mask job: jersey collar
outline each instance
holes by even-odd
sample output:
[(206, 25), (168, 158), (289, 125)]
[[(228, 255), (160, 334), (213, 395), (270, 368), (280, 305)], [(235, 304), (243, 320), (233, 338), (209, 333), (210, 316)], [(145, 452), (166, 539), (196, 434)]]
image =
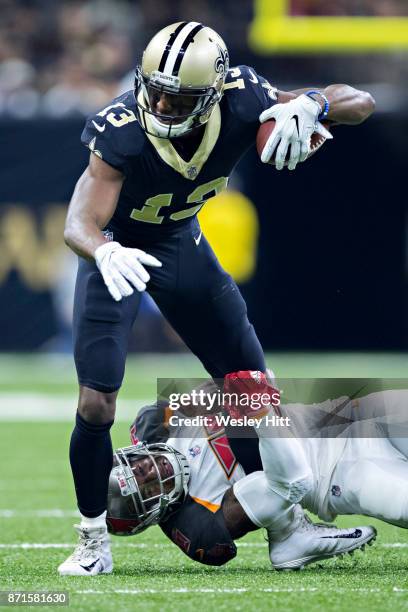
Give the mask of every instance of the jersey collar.
[[(210, 117), (205, 126), (204, 134), (200, 144), (193, 156), (187, 163), (177, 152), (171, 143), (171, 139), (158, 138), (148, 133), (146, 135), (156, 150), (161, 159), (188, 180), (195, 180), (204, 165), (208, 159), (217, 141), (220, 132), (221, 124), (221, 112), (218, 104), (216, 104)], [(149, 117), (146, 115), (146, 121), (149, 127)]]

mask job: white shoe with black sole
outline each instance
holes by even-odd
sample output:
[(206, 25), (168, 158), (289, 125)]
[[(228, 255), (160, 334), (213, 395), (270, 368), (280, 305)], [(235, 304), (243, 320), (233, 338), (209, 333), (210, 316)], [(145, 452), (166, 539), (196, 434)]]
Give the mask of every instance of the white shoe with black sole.
[(74, 551), (58, 568), (58, 573), (62, 576), (93, 576), (103, 573), (111, 573), (113, 569), (112, 555), (111, 555), (109, 535), (105, 527), (84, 528), (79, 525), (74, 525), (79, 537), (79, 541)]
[(351, 554), (356, 550), (360, 549), (364, 550), (366, 544), (371, 545), (376, 538), (377, 533), (375, 528), (371, 526), (360, 526), (355, 528), (343, 529), (337, 528), (333, 525), (314, 523), (305, 515), (299, 506), (294, 510), (298, 524), (294, 531), (286, 538), (277, 542), (269, 538), (269, 552), (272, 565), (276, 570), (298, 570), (313, 562), (325, 560), (348, 553)]

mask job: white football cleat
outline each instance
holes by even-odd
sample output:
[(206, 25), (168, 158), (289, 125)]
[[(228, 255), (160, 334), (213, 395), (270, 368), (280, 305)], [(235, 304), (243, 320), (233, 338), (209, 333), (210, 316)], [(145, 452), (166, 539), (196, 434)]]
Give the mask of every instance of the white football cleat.
[(377, 533), (375, 528), (371, 526), (360, 526), (355, 528), (341, 529), (337, 528), (333, 525), (314, 523), (306, 516), (300, 506), (295, 506), (295, 519), (297, 526), (291, 534), (283, 540), (276, 542), (269, 538), (269, 552), (272, 565), (276, 570), (293, 570), (302, 569), (307, 565), (313, 562), (324, 560), (347, 553), (351, 554), (356, 549), (364, 550), (365, 544), (372, 544), (376, 537)]
[(111, 573), (113, 568), (112, 556), (110, 549), (110, 540), (106, 527), (85, 528), (80, 525), (73, 525), (79, 536), (79, 541), (74, 551), (58, 568), (58, 573), (62, 576), (94, 576), (101, 573)]

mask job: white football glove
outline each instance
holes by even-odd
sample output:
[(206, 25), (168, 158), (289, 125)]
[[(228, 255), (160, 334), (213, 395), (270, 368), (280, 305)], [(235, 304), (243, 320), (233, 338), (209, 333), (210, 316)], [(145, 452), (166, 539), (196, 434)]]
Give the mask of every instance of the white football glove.
[(288, 161), (288, 170), (294, 170), (298, 162), (303, 162), (307, 157), (310, 151), (310, 142), (313, 132), (317, 130), (328, 139), (333, 136), (316, 120), (321, 112), (321, 108), (318, 102), (303, 94), (289, 102), (277, 104), (262, 112), (259, 118), (261, 124), (271, 119), (275, 119), (276, 125), (265, 145), (261, 155), (261, 161), (265, 163), (269, 162), (276, 148), (275, 165), (277, 170), (281, 170), (284, 166), (287, 153), (290, 146), (290, 157)]
[(162, 267), (161, 262), (154, 257), (141, 250), (133, 248), (127, 248), (116, 242), (106, 242), (97, 248), (94, 255), (96, 264), (101, 273), (105, 283), (111, 295), (115, 301), (119, 301), (124, 297), (131, 295), (134, 291), (133, 286), (142, 293), (146, 288), (146, 284), (149, 280), (150, 276), (142, 264), (155, 267)]

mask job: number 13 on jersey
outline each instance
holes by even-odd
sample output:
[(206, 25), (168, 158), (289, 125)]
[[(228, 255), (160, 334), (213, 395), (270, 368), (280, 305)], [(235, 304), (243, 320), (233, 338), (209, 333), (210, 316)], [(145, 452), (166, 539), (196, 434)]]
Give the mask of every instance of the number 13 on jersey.
[[(215, 196), (227, 187), (228, 181), (228, 177), (220, 177), (197, 187), (187, 198), (186, 204), (194, 204), (194, 206), (189, 207), (171, 214), (169, 218), (173, 221), (179, 221), (195, 215), (202, 207), (207, 200)], [(173, 193), (159, 194), (147, 199), (141, 209), (133, 209), (130, 216), (133, 220), (149, 223), (160, 224), (164, 221), (164, 216), (160, 214), (162, 208), (172, 205)]]

